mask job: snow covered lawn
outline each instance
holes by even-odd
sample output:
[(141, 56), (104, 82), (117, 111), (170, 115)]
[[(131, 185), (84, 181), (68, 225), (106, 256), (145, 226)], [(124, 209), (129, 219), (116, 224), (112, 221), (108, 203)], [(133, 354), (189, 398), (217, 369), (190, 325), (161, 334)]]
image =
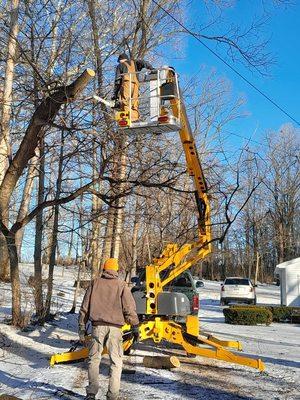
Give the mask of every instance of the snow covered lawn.
[[(266, 373), (261, 374), (255, 370), (218, 361), (198, 357), (194, 358), (181, 357), (181, 367), (173, 372), (162, 370), (146, 369), (141, 365), (143, 356), (147, 354), (166, 354), (174, 352), (180, 356), (184, 354), (166, 347), (157, 348), (150, 344), (140, 344), (131, 356), (125, 358), (122, 379), (122, 394), (125, 398), (133, 400), (156, 399), (215, 399), (219, 400), (254, 399), (299, 399), (300, 387), (300, 333), (300, 325), (290, 324), (276, 324), (254, 327), (228, 325), (224, 323), (222, 308), (219, 304), (220, 283), (206, 281), (200, 295), (201, 299), (200, 321), (202, 330), (210, 332), (220, 339), (237, 339), (243, 343), (244, 353), (261, 357), (266, 365)], [(70, 340), (77, 340), (77, 315), (68, 314), (73, 298), (73, 286), (77, 272), (70, 267), (63, 272), (59, 266), (55, 274), (55, 285), (54, 307), (60, 311), (59, 318), (43, 327), (24, 332), (17, 330), (3, 323), (4, 318), (10, 311), (10, 288), (8, 284), (0, 283), (0, 394), (11, 394), (22, 399), (51, 399), (74, 398), (83, 399), (87, 380), (86, 367), (84, 362), (68, 365), (57, 365), (53, 368), (49, 368), (49, 355), (70, 349)], [(279, 304), (279, 287), (264, 285), (257, 288), (258, 304)], [(98, 399), (104, 399), (107, 386), (108, 361), (105, 357), (100, 372), (101, 390), (98, 395)], [(27, 285), (24, 289), (27, 310), (32, 307), (31, 289)], [(22, 279), (24, 283), (33, 272), (31, 265), (23, 265)]]

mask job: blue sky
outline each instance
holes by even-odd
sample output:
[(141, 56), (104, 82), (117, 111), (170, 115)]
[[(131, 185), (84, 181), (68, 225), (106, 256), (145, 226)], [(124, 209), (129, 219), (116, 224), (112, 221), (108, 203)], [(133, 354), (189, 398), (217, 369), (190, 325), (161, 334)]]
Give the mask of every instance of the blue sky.
[[(263, 37), (270, 40), (267, 49), (276, 59), (275, 65), (271, 65), (269, 71), (270, 76), (262, 76), (239, 63), (233, 63), (229, 58), (225, 59), (256, 86), (270, 97), (296, 119), (300, 121), (300, 48), (299, 43), (300, 39), (300, 1), (295, 1), (295, 5), (287, 7), (271, 7), (271, 0), (263, 2), (268, 6), (269, 15), (263, 30)], [(265, 130), (278, 130), (281, 125), (291, 121), (285, 115), (253, 89), (191, 36), (185, 38), (185, 53), (181, 59), (170, 60), (179, 72), (191, 75), (199, 71), (201, 65), (205, 65), (206, 69), (214, 68), (217, 74), (231, 80), (233, 96), (243, 95), (246, 99), (246, 104), (244, 108), (250, 115), (245, 118), (239, 119), (230, 124), (230, 129), (245, 137), (251, 137), (260, 141)], [(224, 11), (224, 18), (228, 21), (244, 26), (251, 21), (254, 16), (262, 14), (261, 0), (236, 0), (231, 7)], [(199, 23), (205, 23), (205, 16), (207, 12), (203, 6), (203, 2), (194, 0), (188, 9), (184, 24), (193, 30)], [(209, 31), (204, 30), (203, 33), (216, 34), (223, 34), (228, 23), (222, 24), (213, 26)], [(225, 47), (218, 47), (217, 51), (222, 57), (226, 56)], [(210, 47), (215, 49), (212, 41), (205, 41)]]

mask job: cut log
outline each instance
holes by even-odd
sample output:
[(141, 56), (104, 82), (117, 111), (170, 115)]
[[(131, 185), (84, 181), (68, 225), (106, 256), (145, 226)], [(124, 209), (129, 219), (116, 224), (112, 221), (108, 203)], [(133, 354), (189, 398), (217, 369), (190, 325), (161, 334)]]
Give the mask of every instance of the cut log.
[(143, 364), (144, 366), (149, 368), (164, 369), (169, 369), (176, 368), (180, 366), (180, 362), (178, 358), (174, 356), (167, 357), (163, 356), (145, 356), (143, 359)]

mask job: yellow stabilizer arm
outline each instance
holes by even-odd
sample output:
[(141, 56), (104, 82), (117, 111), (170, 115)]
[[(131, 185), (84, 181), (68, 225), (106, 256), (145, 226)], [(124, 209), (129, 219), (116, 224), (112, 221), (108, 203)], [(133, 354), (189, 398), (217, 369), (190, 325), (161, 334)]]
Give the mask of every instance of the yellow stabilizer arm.
[[(72, 348), (67, 352), (54, 354), (50, 358), (50, 366), (54, 366), (55, 364), (60, 363), (76, 361), (84, 359), (88, 357), (89, 351), (88, 347), (83, 347), (77, 350), (76, 346)], [(132, 347), (133, 343), (133, 338), (131, 332), (131, 326), (127, 324), (122, 327), (123, 337), (123, 349), (125, 354)], [(91, 339), (91, 335), (86, 335), (86, 345)], [(107, 349), (105, 346), (103, 349), (102, 355), (107, 354)]]
[[(50, 366), (53, 366), (58, 363), (70, 362), (75, 361), (82, 360), (88, 357), (89, 353), (89, 349), (86, 347), (84, 347), (78, 350), (55, 354), (51, 356), (50, 361)], [(123, 348), (124, 352), (126, 352), (131, 348), (133, 344), (133, 339), (123, 342)], [(102, 353), (102, 355), (107, 354), (107, 349), (105, 346)]]

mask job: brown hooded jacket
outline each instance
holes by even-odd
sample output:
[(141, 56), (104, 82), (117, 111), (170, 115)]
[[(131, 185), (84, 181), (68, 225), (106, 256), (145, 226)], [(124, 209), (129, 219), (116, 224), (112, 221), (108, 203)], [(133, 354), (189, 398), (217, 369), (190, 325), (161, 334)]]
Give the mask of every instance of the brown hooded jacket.
[(139, 324), (138, 317), (136, 311), (136, 305), (130, 290), (125, 281), (118, 279), (118, 272), (111, 270), (105, 270), (100, 277), (97, 278), (92, 281), (85, 294), (79, 313), (79, 329), (84, 329), (88, 320), (91, 320), (93, 326), (102, 325), (107, 325), (121, 327), (126, 323), (128, 323), (134, 326)]

